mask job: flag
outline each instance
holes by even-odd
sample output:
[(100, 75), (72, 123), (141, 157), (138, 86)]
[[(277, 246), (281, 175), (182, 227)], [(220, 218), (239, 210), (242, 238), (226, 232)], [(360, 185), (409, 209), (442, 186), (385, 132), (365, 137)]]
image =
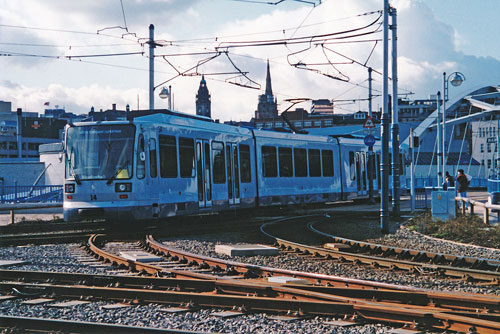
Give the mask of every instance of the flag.
[(49, 106), (50, 102), (45, 102), (44, 104), (45, 106)]

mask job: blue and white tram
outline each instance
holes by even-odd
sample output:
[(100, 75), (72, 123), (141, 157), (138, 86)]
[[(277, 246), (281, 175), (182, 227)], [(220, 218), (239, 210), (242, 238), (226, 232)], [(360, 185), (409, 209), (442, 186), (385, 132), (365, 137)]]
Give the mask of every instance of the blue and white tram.
[[(64, 217), (66, 221), (77, 221), (88, 218), (122, 221), (142, 221), (174, 216), (261, 206), (325, 202), (367, 196), (367, 150), (361, 140), (287, 133), (245, 128), (216, 123), (206, 118), (164, 111), (145, 112), (133, 112), (129, 121), (83, 122), (67, 126), (65, 149), (66, 161), (65, 176)], [(379, 175), (375, 175), (375, 191), (379, 179)]]

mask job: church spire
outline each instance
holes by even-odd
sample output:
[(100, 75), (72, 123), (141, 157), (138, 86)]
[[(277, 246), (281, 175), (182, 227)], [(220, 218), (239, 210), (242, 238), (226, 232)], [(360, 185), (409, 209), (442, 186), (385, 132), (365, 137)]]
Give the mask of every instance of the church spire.
[(273, 96), (272, 88), (271, 83), (270, 68), (269, 64), (269, 60), (267, 60), (267, 72), (266, 83), (266, 87), (265, 94), (268, 98)]

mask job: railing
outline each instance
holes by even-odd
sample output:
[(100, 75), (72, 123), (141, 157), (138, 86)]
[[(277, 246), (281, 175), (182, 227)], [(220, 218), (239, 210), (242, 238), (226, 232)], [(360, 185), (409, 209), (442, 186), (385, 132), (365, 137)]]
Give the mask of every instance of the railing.
[(63, 199), (63, 185), (35, 186), (21, 186), (16, 185), (12, 186), (0, 186), (0, 203), (62, 203)]
[[(437, 177), (414, 177), (415, 188), (437, 187)], [(469, 187), (472, 188), (488, 188), (490, 183), (488, 179), (484, 178), (476, 178), (472, 177)], [(411, 185), (410, 183), (411, 181), (408, 177), (406, 180), (406, 186), (409, 190)], [(500, 180), (493, 180), (499, 182)], [(500, 183), (499, 186), (500, 187)]]
[(488, 191), (489, 193), (498, 192), (500, 191), (500, 179), (489, 179), (487, 180), (488, 186)]
[[(467, 207), (471, 208), (470, 209), (470, 214), (473, 215), (474, 213), (474, 207), (477, 206), (484, 208), (483, 216), (483, 220), (484, 224), (489, 225), (489, 218), (490, 212), (500, 212), (500, 205), (496, 204), (491, 204), (485, 203), (467, 198), (457, 197), (455, 198), (457, 210), (461, 210), (463, 214), (467, 214)], [(468, 205), (465, 204), (468, 203)]]

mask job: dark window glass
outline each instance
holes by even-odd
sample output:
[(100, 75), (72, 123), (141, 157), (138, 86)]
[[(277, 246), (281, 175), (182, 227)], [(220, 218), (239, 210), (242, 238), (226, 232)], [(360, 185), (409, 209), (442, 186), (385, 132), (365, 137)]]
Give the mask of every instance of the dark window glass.
[(201, 143), (197, 141), (196, 146), (196, 150), (197, 170), (197, 180), (198, 190), (199, 202), (204, 201), (204, 190), (203, 185), (204, 187), (203, 172), (203, 167), (202, 150)]
[(226, 146), (227, 160), (227, 165), (228, 185), (228, 198), (231, 199), (233, 198), (233, 178), (231, 162), (231, 144), (227, 144)]
[(225, 167), (225, 163), (224, 146), (222, 142), (216, 142), (212, 142), (213, 165), (213, 176), (215, 184), (222, 184), (226, 182)]
[(149, 141), (149, 146), (150, 166), (150, 175), (153, 179), (157, 177), (157, 168), (156, 141), (155, 139), (151, 138)]
[(292, 153), (292, 149), (290, 148), (280, 147), (278, 148), (279, 158), (279, 173), (280, 177), (289, 177), (293, 176), (293, 168)]
[(333, 176), (334, 174), (333, 154), (333, 150), (322, 150), (322, 160), (323, 172), (323, 176), (328, 177)]
[(240, 185), (238, 179), (239, 172), (238, 153), (238, 149), (236, 145), (234, 145), (233, 148), (233, 153), (234, 173), (234, 181), (235, 193), (235, 197), (238, 198), (240, 197)]
[(321, 176), (321, 165), (320, 150), (314, 149), (310, 149), (309, 151), (308, 149), (309, 159), (309, 175), (312, 177), (316, 177)]
[(296, 177), (306, 177), (308, 173), (307, 172), (307, 158), (306, 149), (295, 148), (294, 151), (295, 174)]
[(160, 167), (160, 176), (163, 178), (173, 178), (177, 177), (177, 153), (176, 138), (173, 136), (160, 135), (159, 138)]
[(138, 137), (137, 161), (137, 174), (136, 174), (138, 179), (142, 179), (144, 178), (146, 173), (145, 160), (145, 142), (144, 137), (141, 133)]
[(250, 147), (247, 145), (240, 145), (240, 153), (241, 175), (241, 182), (243, 183), (247, 183), (251, 182), (251, 164), (250, 151)]
[(210, 147), (208, 143), (204, 143), (204, 149), (205, 165), (204, 163), (205, 169), (205, 174), (206, 178), (205, 179), (206, 199), (207, 201), (211, 201), (212, 199), (211, 184), (211, 178), (210, 157)]
[(194, 162), (194, 140), (191, 138), (185, 138), (179, 137), (179, 151), (180, 173), (180, 177), (194, 177), (195, 173)]
[(350, 151), (349, 154), (349, 160), (350, 174), (350, 178), (351, 180), (355, 180), (356, 177), (355, 172), (356, 172), (355, 165), (355, 155), (353, 151)]
[(277, 175), (277, 164), (276, 147), (268, 146), (262, 146), (262, 160), (263, 176), (266, 177), (276, 177)]

